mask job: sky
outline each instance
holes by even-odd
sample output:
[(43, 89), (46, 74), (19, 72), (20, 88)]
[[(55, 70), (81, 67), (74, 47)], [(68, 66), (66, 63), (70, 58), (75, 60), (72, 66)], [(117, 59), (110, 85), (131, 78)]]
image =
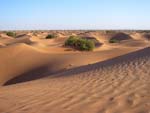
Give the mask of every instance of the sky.
[(0, 0), (0, 30), (62, 30), (91, 29), (98, 29), (102, 30), (109, 29), (137, 29), (146, 30), (146, 29), (150, 30), (150, 0)]

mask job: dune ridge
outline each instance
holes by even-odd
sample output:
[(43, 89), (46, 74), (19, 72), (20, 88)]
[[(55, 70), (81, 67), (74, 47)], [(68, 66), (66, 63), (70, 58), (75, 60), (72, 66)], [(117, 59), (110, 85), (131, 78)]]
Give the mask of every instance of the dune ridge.
[[(150, 47), (146, 47), (148, 48), (143, 48), (145, 49), (134, 51), (136, 52), (129, 53), (125, 55), (120, 56), (107, 60), (93, 64), (80, 67), (75, 68), (67, 71), (65, 72), (63, 73), (65, 74), (62, 74), (61, 72), (60, 77), (63, 75), (67, 76), (65, 75), (70, 75), (70, 72), (72, 75), (75, 71), (75, 74), (80, 73), (81, 73), (95, 69), (96, 70), (98, 68), (103, 68), (111, 66), (110, 67), (113, 65), (116, 65), (120, 63), (124, 63), (125, 61), (125, 64), (129, 64), (128, 63), (133, 61), (134, 60), (138, 59), (142, 57), (150, 57)], [(58, 74), (57, 76), (59, 76)]]
[[(19, 44), (10, 45), (10, 46), (3, 48), (1, 48), (0, 52), (1, 54), (0, 59), (4, 59), (0, 62), (4, 65), (0, 65), (0, 72), (1, 76), (0, 81), (1, 85), (14, 78), (16, 77), (20, 78), (16, 81), (16, 79), (13, 83), (21, 82), (22, 81), (26, 81), (39, 78), (43, 76), (43, 77), (48, 75), (46, 74), (51, 74), (60, 72), (61, 71), (80, 66), (85, 65), (92, 64), (96, 62), (106, 60), (110, 58), (122, 55), (136, 50), (137, 49), (132, 48), (128, 49), (114, 49), (97, 52), (83, 53), (82, 52), (63, 54), (54, 53), (50, 53), (42, 49), (36, 48), (29, 45), (23, 43), (19, 43)], [(23, 77), (18, 77), (18, 76), (22, 76)], [(81, 56), (82, 54), (82, 58)], [(86, 56), (86, 60), (85, 58)]]

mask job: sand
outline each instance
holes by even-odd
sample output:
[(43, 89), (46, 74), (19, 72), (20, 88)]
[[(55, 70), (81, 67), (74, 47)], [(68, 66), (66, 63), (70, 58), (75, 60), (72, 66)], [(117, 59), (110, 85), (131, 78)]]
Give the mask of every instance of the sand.
[(84, 31), (76, 31), (71, 33), (69, 32), (63, 32), (63, 37), (59, 37), (59, 39), (49, 40), (42, 39), (38, 37), (32, 36), (32, 33), (28, 33), (29, 37), (21, 37), (17, 39), (0, 39), (0, 44), (6, 45), (0, 48), (1, 59), (0, 72), (0, 113), (150, 113), (150, 74), (149, 68), (150, 66), (150, 51), (149, 42), (144, 38), (135, 38), (136, 34), (132, 33), (131, 38), (134, 34), (134, 39), (127, 39), (117, 44), (112, 44), (108, 43), (110, 35), (97, 32), (91, 32), (85, 33), (85, 35), (94, 36), (98, 40), (103, 43), (103, 46), (97, 48), (92, 52), (82, 52), (73, 50), (62, 46), (65, 39), (64, 35), (77, 34), (81, 32), (84, 36)]

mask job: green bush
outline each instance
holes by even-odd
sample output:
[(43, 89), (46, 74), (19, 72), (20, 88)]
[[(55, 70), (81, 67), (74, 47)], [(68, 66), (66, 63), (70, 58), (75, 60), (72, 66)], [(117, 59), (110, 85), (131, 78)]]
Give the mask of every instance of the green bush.
[(46, 36), (46, 39), (53, 39), (57, 37), (57, 36), (53, 34), (50, 34)]
[(66, 40), (65, 45), (66, 46), (68, 46), (74, 48), (78, 50), (85, 51), (91, 51), (95, 48), (95, 44), (94, 41), (89, 40), (85, 39), (75, 36), (71, 36)]
[(71, 36), (65, 41), (65, 46), (70, 46), (74, 47), (79, 37)]
[(6, 35), (12, 37), (16, 37), (16, 33), (14, 32), (6, 32)]
[(116, 39), (111, 39), (110, 38), (109, 43), (118, 43), (120, 41)]
[(87, 40), (86, 45), (88, 51), (92, 51), (95, 47), (95, 43), (93, 41)]

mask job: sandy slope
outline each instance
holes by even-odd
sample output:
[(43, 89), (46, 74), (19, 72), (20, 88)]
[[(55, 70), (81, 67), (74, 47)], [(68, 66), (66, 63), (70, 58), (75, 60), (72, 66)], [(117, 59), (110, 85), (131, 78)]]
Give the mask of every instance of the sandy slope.
[[(13, 45), (5, 48), (1, 48), (0, 51), (1, 56), (0, 57), (2, 66), (1, 64), (0, 67), (0, 71), (1, 75), (0, 76), (1, 76), (0, 81), (1, 84), (10, 79), (11, 78), (15, 77), (16, 76), (21, 73), (23, 73), (41, 65), (44, 64), (44, 58), (43, 60), (39, 60), (43, 57), (40, 54), (41, 51), (40, 51), (25, 44), (15, 44), (17, 45)], [(37, 56), (39, 57), (36, 57)]]
[(38, 79), (38, 74), (39, 76), (43, 76), (48, 73), (50, 74), (71, 68), (80, 66), (85, 65), (92, 64), (96, 62), (105, 60), (121, 55), (131, 52), (136, 50), (138, 48), (116, 48), (108, 50), (93, 52), (72, 52), (64, 54), (64, 53), (61, 49), (59, 54), (55, 51), (59, 52), (59, 50), (54, 48), (50, 48), (49, 51), (51, 50), (51, 53), (48, 52), (43, 50), (44, 49), (39, 49), (28, 45), (26, 44), (20, 43), (18, 44), (17, 44), (5, 47), (0, 49), (0, 57), (2, 66), (1, 64), (0, 67), (0, 84), (2, 84), (14, 77), (24, 74), (25, 75), (27, 80), (34, 77), (31, 76), (35, 75)]
[(4, 38), (0, 38), (0, 42), (1, 46), (0, 51), (0, 57), (1, 61), (0, 70), (0, 84), (4, 84), (5, 83), (9, 80), (15, 77), (19, 76), (23, 76), (24, 80), (20, 80), (22, 81), (31, 80), (35, 78), (39, 78), (48, 74), (56, 73), (61, 71), (64, 70), (84, 65), (92, 64), (101, 61), (105, 60), (131, 52), (145, 47), (149, 44), (143, 40), (125, 40), (125, 41), (118, 44), (112, 44), (108, 43), (109, 38), (110, 40), (110, 35), (105, 35), (100, 33), (94, 32), (91, 33), (89, 32), (81, 35), (95, 37), (97, 40), (103, 43), (103, 45), (95, 50), (95, 52), (84, 52), (74, 51), (70, 49), (66, 48), (62, 46), (66, 38), (62, 37), (55, 39), (50, 40), (42, 39), (39, 38), (31, 35), (27, 35), (23, 33), (23, 36), (19, 31), (18, 37), (20, 37), (15, 39), (13, 38), (7, 38), (2, 35), (3, 37)]
[(150, 77), (150, 73), (149, 69), (150, 65), (150, 47), (142, 50), (110, 60), (87, 66), (82, 67), (75, 69), (47, 78), (39, 80), (18, 85), (3, 87), (0, 90), (0, 112), (11, 113), (149, 113), (150, 111), (150, 80), (149, 82)]

